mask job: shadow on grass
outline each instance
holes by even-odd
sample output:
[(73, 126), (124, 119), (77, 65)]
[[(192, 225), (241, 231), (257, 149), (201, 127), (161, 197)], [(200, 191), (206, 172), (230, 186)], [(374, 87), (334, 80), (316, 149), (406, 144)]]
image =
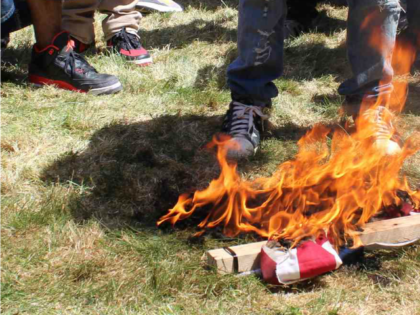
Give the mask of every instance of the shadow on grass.
[(312, 292), (320, 290), (325, 287), (328, 286), (323, 280), (322, 276), (320, 276), (303, 282), (285, 286), (277, 286), (267, 285), (267, 289), (272, 293), (277, 294), (298, 294)]
[(198, 9), (205, 10), (214, 11), (221, 7), (227, 8), (237, 8), (239, 2), (236, 0), (182, 0), (177, 0), (176, 2), (178, 3), (185, 8), (192, 7)]
[(225, 56), (224, 60), (224, 64), (221, 66), (208, 65), (200, 69), (197, 74), (195, 84), (194, 82), (194, 87), (200, 89), (204, 89), (208, 87), (210, 83), (208, 82), (216, 82), (217, 88), (220, 90), (229, 90), (226, 79), (227, 79), (226, 74), (228, 66), (234, 61), (237, 56), (237, 48), (229, 50)]
[(420, 116), (420, 85), (411, 83), (410, 85), (409, 83), (409, 90), (406, 104), (403, 111), (405, 113), (409, 113), (418, 116)]
[[(230, 29), (219, 25), (217, 20), (209, 20), (197, 19), (187, 24), (178, 25), (171, 27), (162, 28), (149, 31), (141, 30), (139, 33), (144, 40), (145, 46), (156, 49), (161, 49), (168, 46), (170, 44), (171, 49), (179, 49), (184, 48), (196, 40), (203, 42), (215, 43), (220, 42), (226, 43), (227, 42), (235, 42), (237, 33), (236, 29)], [(224, 18), (220, 23), (227, 22)]]
[[(116, 123), (105, 127), (95, 132), (87, 148), (80, 152), (69, 152), (50, 165), (44, 170), (41, 178), (48, 184), (60, 183), (66, 185), (71, 184), (85, 187), (85, 192), (71, 205), (73, 218), (79, 222), (92, 218), (96, 218), (110, 228), (118, 228), (124, 226), (155, 225), (158, 218), (174, 206), (180, 194), (191, 192), (207, 186), (210, 180), (218, 176), (219, 170), (215, 155), (204, 147), (214, 133), (218, 131), (221, 120), (219, 116), (207, 117), (190, 115), (186, 116), (172, 116), (168, 115), (157, 118), (132, 124)], [(193, 217), (188, 224), (197, 225)]]
[(334, 75), (336, 82), (341, 82), (350, 77), (351, 75), (350, 68), (347, 61), (345, 42), (336, 48), (329, 48), (325, 41), (321, 42), (301, 42), (303, 43), (298, 42), (285, 48), (284, 78), (291, 79), (298, 81), (309, 80), (316, 78), (320, 78), (326, 75)]
[(317, 19), (313, 22), (313, 26), (309, 29), (313, 32), (318, 33), (322, 33), (328, 36), (332, 35), (332, 33), (345, 30), (347, 27), (347, 22), (344, 20), (339, 19), (328, 16), (326, 11), (319, 11)]
[(25, 46), (17, 48), (13, 47), (9, 47), (5, 49), (2, 49), (1, 64), (1, 82), (11, 82), (17, 85), (26, 85), (28, 65), (30, 61), (31, 49), (32, 48)]
[[(238, 8), (238, 1), (236, 0), (181, 0), (176, 1), (185, 8), (189, 6), (199, 9), (214, 10), (218, 9), (220, 7)], [(296, 3), (295, 5), (297, 10), (300, 6), (302, 9), (302, 4), (309, 3), (311, 3), (307, 5), (315, 7), (317, 3), (328, 3), (335, 6), (347, 6), (347, 0), (324, 0), (326, 1), (318, 0), (304, 0), (302, 1), (295, 1)], [(291, 5), (294, 5), (289, 3), (289, 10)]]
[[(156, 118), (129, 124), (122, 122), (112, 124), (99, 130), (94, 133), (87, 148), (78, 152), (69, 151), (43, 170), (41, 178), (47, 185), (70, 185), (81, 188), (82, 193), (71, 200), (72, 215), (77, 223), (94, 218), (109, 228), (155, 226), (157, 219), (175, 205), (180, 195), (184, 193), (192, 193), (198, 189), (206, 188), (211, 180), (218, 177), (220, 169), (213, 150), (207, 149), (205, 146), (214, 134), (219, 131), (222, 119), (220, 116), (167, 115)], [(240, 172), (251, 172), (260, 165), (274, 162), (266, 154), (260, 152), (246, 163), (240, 163)], [(203, 208), (194, 213), (190, 218), (176, 225), (180, 228), (195, 227), (211, 209)], [(284, 139), (296, 139), (296, 135), (305, 132), (297, 126), (292, 131), (288, 125), (281, 130), (275, 130), (276, 135)], [(215, 229), (213, 237), (221, 234)]]

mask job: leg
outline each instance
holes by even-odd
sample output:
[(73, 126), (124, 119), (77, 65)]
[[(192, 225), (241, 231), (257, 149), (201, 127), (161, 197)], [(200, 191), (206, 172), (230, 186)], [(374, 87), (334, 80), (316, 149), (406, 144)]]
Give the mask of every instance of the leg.
[(267, 105), (271, 104), (271, 98), (278, 96), (278, 91), (272, 81), (276, 79), (282, 74), (283, 66), (283, 54), (284, 24), (286, 16), (286, 0), (241, 0), (239, 8), (238, 41), (238, 50), (239, 56), (229, 67), (227, 72), (228, 84), (232, 93), (232, 99), (255, 105)]
[(389, 155), (398, 154), (401, 150), (399, 145), (394, 136), (396, 131), (392, 124), (393, 114), (387, 109), (393, 88), (392, 81), (393, 77), (392, 56), (395, 45), (400, 9), (399, 0), (348, 0), (349, 6), (347, 37), (348, 58), (353, 72), (353, 77), (340, 85), (339, 93), (346, 96), (346, 102), (343, 106), (345, 110), (356, 118), (356, 126), (358, 131), (363, 130), (363, 135), (373, 140), (372, 144), (378, 154)]
[(27, 26), (32, 24), (31, 15), (27, 2), (24, 0), (4, 0), (0, 2), (0, 38), (4, 38), (8, 37), (11, 32), (17, 31)]
[(100, 0), (71, 0), (69, 1), (64, 1), (63, 8), (63, 17), (62, 21), (63, 25), (63, 29), (69, 32), (72, 37), (84, 44), (87, 45), (93, 44), (95, 40), (94, 25), (93, 27), (94, 17), (94, 12), (98, 9)]
[(32, 24), (31, 13), (28, 4), (25, 0), (6, 0), (1, 2), (1, 16), (2, 14), (1, 23), (1, 29), (2, 49), (6, 48), (9, 38), (9, 34)]
[(239, 8), (238, 41), (238, 48), (239, 56), (228, 68), (227, 74), (228, 84), (231, 90), (232, 100), (221, 130), (232, 137), (224, 144), (227, 148), (227, 157), (231, 159), (237, 159), (249, 157), (257, 150), (260, 140), (260, 132), (262, 128), (263, 119), (267, 118), (263, 113), (262, 108), (271, 106), (271, 99), (279, 94), (273, 81), (282, 74), (283, 66), (283, 53), (284, 27), (287, 9), (285, 0), (241, 0)]
[(348, 57), (353, 74), (353, 77), (341, 84), (338, 91), (349, 99), (349, 108), (353, 105), (359, 105), (363, 97), (368, 100), (370, 100), (374, 103), (379, 96), (384, 97), (392, 92), (392, 84), (393, 70), (391, 64), (397, 29), (400, 10), (398, 0), (348, 0), (349, 6), (349, 10), (347, 34), (347, 41)]
[(13, 0), (2, 0), (1, 3), (1, 24), (5, 23), (14, 13), (15, 11), (15, 5)]
[(141, 14), (135, 8), (136, 3), (137, 5), (137, 0), (103, 0), (99, 6), (99, 10), (103, 13), (108, 14), (108, 17), (103, 20), (102, 24), (105, 37), (107, 41), (113, 37), (117, 33), (124, 28), (130, 33), (136, 35), (139, 30), (140, 26)]
[(62, 4), (61, 0), (46, 0), (42, 1), (36, 0), (27, 0), (31, 13), (32, 20), (34, 27), (37, 46), (42, 49), (50, 44), (55, 35), (61, 31)]
[(138, 33), (141, 14), (134, 9), (138, 0), (103, 0), (101, 3), (99, 8), (102, 13), (108, 14), (108, 17), (103, 20), (102, 24), (107, 45), (112, 50), (123, 57), (130, 62), (142, 66), (152, 63), (152, 58), (146, 49), (142, 47)]
[(416, 0), (407, 0), (407, 16), (409, 25), (408, 28), (410, 38), (416, 50), (417, 56), (415, 63), (416, 68), (420, 69), (420, 1)]
[(409, 26), (409, 30), (413, 37), (413, 39), (418, 53), (420, 49), (420, 1), (416, 0), (407, 0), (407, 15)]

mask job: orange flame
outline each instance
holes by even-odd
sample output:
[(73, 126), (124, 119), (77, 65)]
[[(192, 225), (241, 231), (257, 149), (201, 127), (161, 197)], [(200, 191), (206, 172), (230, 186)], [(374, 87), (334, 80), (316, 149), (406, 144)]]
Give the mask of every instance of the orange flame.
[[(280, 165), (272, 177), (248, 181), (241, 178), (236, 171), (237, 165), (226, 160), (227, 146), (227, 139), (213, 139), (209, 146), (217, 146), (217, 157), (221, 167), (221, 174), (204, 190), (196, 191), (192, 197), (186, 194), (180, 196), (177, 204), (164, 216), (158, 221), (158, 225), (168, 221), (173, 224), (190, 216), (198, 209), (206, 206), (212, 209), (198, 227), (204, 229), (222, 225), (224, 234), (234, 236), (242, 232), (254, 232), (267, 238), (292, 240), (296, 244), (303, 239), (327, 231), (330, 238), (334, 239), (336, 247), (344, 244), (351, 238), (356, 246), (360, 244), (355, 231), (367, 222), (385, 206), (400, 205), (401, 201), (397, 196), (397, 190), (407, 191), (417, 209), (420, 205), (420, 191), (415, 191), (410, 188), (406, 179), (400, 177), (400, 170), (405, 160), (420, 150), (419, 136), (413, 135), (407, 139), (401, 151), (391, 155), (385, 154), (383, 145), (372, 145), (377, 128), (367, 107), (377, 110), (380, 105), (399, 112), (405, 104), (400, 104), (396, 107), (390, 106), (392, 99), (405, 100), (406, 84), (397, 84), (391, 96), (380, 97), (375, 104), (363, 104), (360, 116), (356, 121), (356, 131), (350, 135), (343, 129), (338, 128), (333, 132), (331, 142), (329, 138), (331, 130), (322, 125), (317, 125), (298, 141), (299, 150), (294, 160), (288, 161)], [(408, 49), (401, 46), (394, 56), (394, 64), (409, 70), (413, 59), (414, 49)], [(387, 110), (381, 118), (392, 127), (393, 114)], [(386, 145), (390, 139), (384, 139)], [(377, 44), (377, 39), (373, 43)]]

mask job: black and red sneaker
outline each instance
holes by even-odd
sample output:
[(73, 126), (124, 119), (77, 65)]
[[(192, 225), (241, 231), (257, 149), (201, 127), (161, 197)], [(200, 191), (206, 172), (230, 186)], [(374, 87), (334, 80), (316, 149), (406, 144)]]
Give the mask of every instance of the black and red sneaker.
[(39, 86), (46, 85), (54, 85), (60, 88), (80, 92), (95, 94), (110, 94), (115, 93), (121, 90), (122, 86), (117, 77), (106, 74), (100, 74), (79, 54), (73, 51), (74, 43), (70, 38), (68, 32), (63, 31), (55, 36), (52, 41), (52, 44), (41, 50), (34, 44), (31, 61), (29, 65), (29, 82)]
[(73, 51), (80, 54), (84, 54), (89, 50), (94, 50), (95, 45), (94, 44), (85, 44), (82, 42), (70, 36), (70, 41), (71, 39), (74, 43)]
[(124, 28), (116, 34), (107, 42), (107, 46), (115, 52), (121, 55), (125, 58), (130, 62), (134, 63), (141, 66), (145, 66), (152, 63), (152, 58), (146, 49), (143, 48), (140, 42), (139, 37), (133, 34), (126, 32), (126, 28)]

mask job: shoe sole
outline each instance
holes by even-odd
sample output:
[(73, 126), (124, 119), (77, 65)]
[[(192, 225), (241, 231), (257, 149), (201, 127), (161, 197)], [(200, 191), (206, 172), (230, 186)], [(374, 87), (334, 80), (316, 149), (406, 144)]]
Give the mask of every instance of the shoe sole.
[(147, 66), (153, 63), (153, 60), (151, 56), (150, 58), (146, 58), (138, 60), (128, 60), (128, 62), (135, 64), (139, 66)]
[(94, 94), (92, 95), (111, 94), (116, 93), (122, 90), (122, 86), (120, 82), (115, 83), (109, 86), (99, 88), (91, 89), (87, 91), (79, 89), (64, 81), (53, 80), (35, 75), (29, 75), (29, 82), (33, 84), (38, 87), (41, 87), (47, 85), (52, 85), (62, 89), (83, 93)]
[(92, 89), (87, 92), (88, 94), (97, 95), (113, 94), (118, 92), (122, 90), (122, 86), (120, 82), (118, 82), (110, 86), (100, 88)]
[(184, 10), (180, 7), (171, 7), (163, 6), (158, 4), (150, 3), (144, 3), (140, 2), (136, 4), (136, 8), (141, 10), (145, 10), (156, 11), (165, 13), (172, 12), (181, 12)]

